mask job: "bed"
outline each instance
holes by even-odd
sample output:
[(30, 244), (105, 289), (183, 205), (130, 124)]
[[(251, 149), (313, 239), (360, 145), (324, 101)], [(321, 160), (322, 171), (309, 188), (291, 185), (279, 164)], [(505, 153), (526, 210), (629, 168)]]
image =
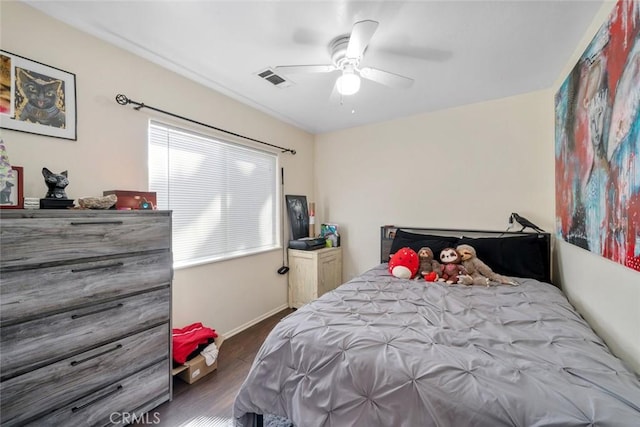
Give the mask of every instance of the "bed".
[[(631, 426), (640, 424), (640, 378), (619, 359), (615, 357), (550, 280), (550, 235), (543, 233), (509, 233), (381, 227), (381, 263), (284, 318), (266, 338), (233, 404), (236, 426), (270, 425), (316, 426)], [(387, 271), (388, 254), (405, 245), (414, 248), (430, 246), (436, 254), (440, 245), (454, 246), (463, 241), (477, 248), (478, 256), (497, 272), (515, 278), (519, 285), (464, 286), (394, 278)]]

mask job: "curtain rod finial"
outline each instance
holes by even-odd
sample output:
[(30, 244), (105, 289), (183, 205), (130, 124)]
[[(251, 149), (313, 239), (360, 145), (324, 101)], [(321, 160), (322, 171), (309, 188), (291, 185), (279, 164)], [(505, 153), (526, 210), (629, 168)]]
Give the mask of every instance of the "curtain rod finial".
[(125, 105), (129, 103), (129, 100), (125, 95), (121, 94), (117, 94), (115, 98), (117, 102), (121, 105)]

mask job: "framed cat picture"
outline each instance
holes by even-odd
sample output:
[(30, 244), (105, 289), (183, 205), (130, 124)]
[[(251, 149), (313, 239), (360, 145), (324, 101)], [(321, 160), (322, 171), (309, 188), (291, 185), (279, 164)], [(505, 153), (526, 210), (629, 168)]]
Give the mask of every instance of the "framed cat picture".
[(31, 60), (0, 49), (0, 124), (1, 128), (60, 138), (73, 140), (77, 139), (76, 85), (75, 74)]
[(24, 205), (23, 190), (23, 167), (12, 166), (9, 175), (0, 177), (0, 209), (23, 209)]

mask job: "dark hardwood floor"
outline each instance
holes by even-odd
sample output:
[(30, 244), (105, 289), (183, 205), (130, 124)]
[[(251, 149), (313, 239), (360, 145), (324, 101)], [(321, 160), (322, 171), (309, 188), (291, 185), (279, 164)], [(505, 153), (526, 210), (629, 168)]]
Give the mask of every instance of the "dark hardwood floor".
[(295, 310), (285, 309), (238, 334), (224, 341), (220, 349), (218, 359), (218, 369), (190, 385), (177, 378), (174, 378), (173, 400), (162, 405), (150, 412), (148, 420), (160, 419), (160, 423), (155, 425), (178, 427), (223, 427), (232, 426), (232, 411), (234, 399), (250, 368), (255, 356), (264, 340), (273, 327), (284, 317)]

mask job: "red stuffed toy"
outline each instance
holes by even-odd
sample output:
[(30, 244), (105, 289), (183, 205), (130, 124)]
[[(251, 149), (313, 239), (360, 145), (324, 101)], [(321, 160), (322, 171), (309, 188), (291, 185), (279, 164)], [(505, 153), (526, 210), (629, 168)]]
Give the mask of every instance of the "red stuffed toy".
[(417, 253), (409, 247), (404, 247), (396, 252), (389, 260), (389, 271), (392, 276), (404, 279), (410, 279), (414, 277), (418, 271), (419, 267), (419, 259)]
[(432, 271), (423, 275), (425, 281), (430, 282), (435, 282), (439, 278), (437, 273), (434, 271)]

